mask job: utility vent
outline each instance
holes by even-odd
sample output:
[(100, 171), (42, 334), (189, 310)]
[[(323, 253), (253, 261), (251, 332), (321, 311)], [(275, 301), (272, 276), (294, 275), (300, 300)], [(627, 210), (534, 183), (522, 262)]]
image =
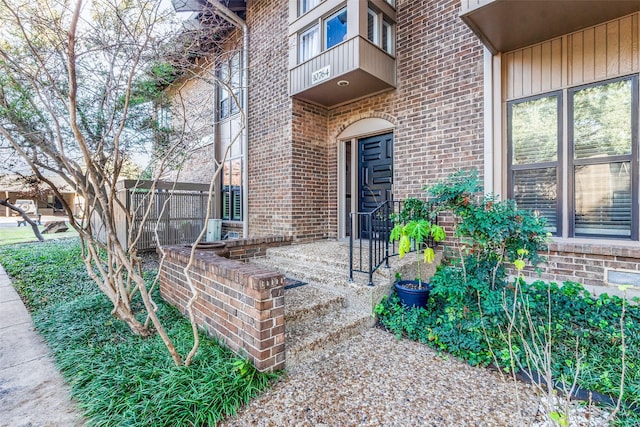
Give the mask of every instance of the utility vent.
[(222, 219), (208, 219), (206, 238), (207, 242), (212, 242), (221, 240), (221, 235)]
[(606, 284), (611, 286), (626, 285), (631, 285), (635, 287), (640, 288), (640, 272), (636, 271), (628, 270), (619, 270), (607, 269), (605, 273), (605, 278)]

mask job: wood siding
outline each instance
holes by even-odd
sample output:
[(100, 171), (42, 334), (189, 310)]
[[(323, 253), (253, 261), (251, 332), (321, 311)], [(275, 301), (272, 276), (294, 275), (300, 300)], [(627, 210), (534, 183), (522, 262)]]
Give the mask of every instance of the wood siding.
[(503, 100), (510, 100), (608, 79), (633, 73), (640, 72), (640, 35), (639, 26), (640, 14), (636, 13), (625, 17), (534, 45), (504, 54), (502, 62), (503, 66)]
[[(355, 37), (297, 66), (290, 71), (290, 94), (295, 95), (317, 85), (327, 83), (340, 76), (357, 69), (361, 69), (392, 86), (396, 85), (395, 59), (362, 37)], [(330, 78), (313, 85), (311, 79), (312, 73), (326, 66), (330, 66)], [(327, 90), (338, 90), (333, 83)], [(366, 92), (358, 95), (366, 95)]]

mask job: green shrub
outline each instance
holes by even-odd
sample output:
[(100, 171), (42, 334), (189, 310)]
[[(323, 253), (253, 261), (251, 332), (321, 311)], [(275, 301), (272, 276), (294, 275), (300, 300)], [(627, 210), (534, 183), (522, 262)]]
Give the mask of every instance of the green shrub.
[[(67, 379), (90, 426), (174, 426), (215, 425), (226, 416), (233, 415), (241, 405), (268, 387), (272, 375), (257, 372), (250, 362), (235, 355), (212, 339), (202, 335), (198, 353), (190, 367), (176, 367), (159, 337), (142, 338), (131, 334), (127, 326), (110, 314), (111, 304), (88, 277), (80, 255), (80, 246), (78, 240), (70, 242), (59, 242), (3, 247), (0, 251), (0, 262), (13, 278), (14, 283), (32, 311), (35, 326), (48, 343), (63, 374)], [(155, 300), (158, 305), (158, 315), (175, 343), (178, 351), (184, 354), (190, 350), (192, 344), (191, 325), (178, 311), (164, 303), (156, 291)], [(131, 304), (142, 305), (136, 298)]]
[[(426, 309), (403, 307), (394, 293), (374, 308), (381, 325), (398, 337), (403, 336), (426, 343), (436, 349), (462, 358), (473, 365), (487, 365), (493, 363), (507, 370), (531, 365), (533, 343), (550, 346), (553, 379), (571, 385), (578, 369), (578, 386), (613, 396), (618, 396), (621, 379), (622, 341), (624, 331), (626, 374), (624, 400), (629, 407), (617, 416), (618, 425), (640, 425), (640, 344), (640, 309), (639, 305), (627, 306), (621, 298), (604, 295), (594, 298), (579, 284), (568, 282), (561, 286), (538, 281), (527, 285), (522, 279), (509, 280), (508, 271), (519, 272), (527, 265), (536, 266), (546, 248), (547, 236), (544, 219), (519, 209), (513, 200), (499, 200), (493, 195), (480, 195), (481, 189), (478, 171), (460, 171), (427, 190), (438, 212), (446, 211), (453, 215), (454, 235), (459, 239), (432, 279), (431, 297)], [(621, 325), (623, 306), (626, 311)]]

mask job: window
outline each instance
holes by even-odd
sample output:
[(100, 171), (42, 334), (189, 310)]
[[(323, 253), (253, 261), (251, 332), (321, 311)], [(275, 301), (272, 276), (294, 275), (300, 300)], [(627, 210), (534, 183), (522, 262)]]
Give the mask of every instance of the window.
[(512, 103), (509, 106), (509, 117), (511, 125), (509, 130), (510, 148), (512, 198), (516, 200), (520, 208), (535, 211), (546, 218), (550, 233), (558, 234), (559, 207), (558, 190), (558, 153), (561, 137), (560, 93)]
[(237, 52), (227, 60), (223, 62), (217, 69), (218, 87), (218, 119), (222, 120), (240, 112), (241, 92), (241, 76), (240, 53)]
[(367, 39), (388, 53), (393, 55), (393, 26), (383, 14), (369, 7), (367, 17)]
[(394, 55), (394, 46), (393, 29), (393, 25), (385, 19), (384, 19), (382, 23), (382, 44), (381, 46), (383, 50), (390, 54)]
[(377, 45), (379, 45), (379, 32), (378, 30), (379, 26), (378, 22), (379, 18), (378, 17), (378, 13), (370, 8), (368, 10), (367, 33), (368, 40)]
[[(516, 200), (521, 208), (533, 210), (546, 218), (551, 232), (562, 236), (562, 210), (567, 209), (567, 235), (571, 237), (600, 236), (638, 240), (638, 166), (637, 162), (638, 138), (638, 77), (633, 76), (570, 89), (527, 99), (508, 102), (509, 182), (510, 196)], [(563, 135), (562, 112), (565, 102), (568, 113), (567, 135)], [(565, 185), (569, 198), (563, 204), (560, 196)], [(567, 158), (563, 160), (563, 141), (567, 141)]]
[(223, 166), (222, 177), (222, 187), (221, 191), (222, 209), (222, 220), (242, 221), (242, 162), (240, 158), (227, 160)]
[(633, 88), (635, 79), (624, 79), (616, 81), (569, 90), (570, 125), (569, 132), (569, 146), (572, 150), (570, 161), (570, 171), (573, 179), (575, 216), (573, 230), (576, 236), (604, 235), (629, 238), (632, 234), (632, 208), (635, 204), (632, 199), (632, 181), (631, 176), (632, 164), (634, 140), (637, 132), (633, 125), (633, 117), (638, 115), (637, 99), (634, 112), (633, 105), (636, 92)]
[(299, 0), (299, 16), (304, 14), (319, 4), (321, 0)]
[(299, 35), (299, 45), (300, 49), (299, 54), (299, 62), (303, 62), (313, 57), (319, 53), (319, 29), (317, 24)]
[(347, 9), (345, 8), (325, 20), (324, 25), (325, 39), (324, 48), (329, 49), (345, 40), (347, 35)]

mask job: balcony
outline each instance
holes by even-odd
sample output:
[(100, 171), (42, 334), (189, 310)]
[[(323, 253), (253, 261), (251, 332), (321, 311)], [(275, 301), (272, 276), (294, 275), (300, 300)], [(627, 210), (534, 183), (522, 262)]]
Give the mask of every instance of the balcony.
[(460, 17), (471, 29), (492, 53), (506, 52), (556, 37), (640, 11), (640, 0), (461, 0)]
[(360, 36), (356, 36), (291, 69), (289, 77), (290, 95), (294, 97), (327, 107), (331, 107), (377, 93), (396, 88), (396, 69), (395, 58), (390, 55)]

